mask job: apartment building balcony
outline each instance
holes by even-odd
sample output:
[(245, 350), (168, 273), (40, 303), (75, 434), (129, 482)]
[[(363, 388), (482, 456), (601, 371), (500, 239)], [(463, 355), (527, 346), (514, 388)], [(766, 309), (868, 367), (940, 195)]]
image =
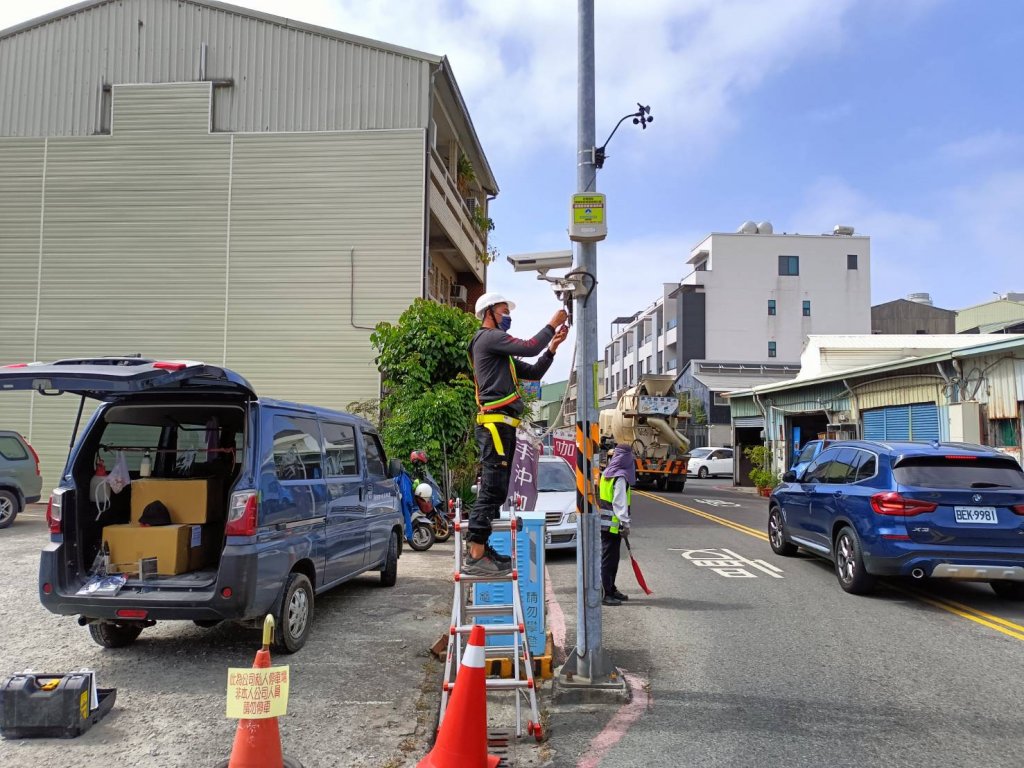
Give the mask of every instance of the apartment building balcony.
[(440, 154), (433, 147), (430, 154), (429, 174), (430, 248), (432, 253), (436, 252), (444, 255), (456, 273), (467, 273), (481, 286), (485, 283), (487, 238), (474, 221), (479, 218), (486, 219), (486, 197), (478, 193), (473, 193), (464, 198)]

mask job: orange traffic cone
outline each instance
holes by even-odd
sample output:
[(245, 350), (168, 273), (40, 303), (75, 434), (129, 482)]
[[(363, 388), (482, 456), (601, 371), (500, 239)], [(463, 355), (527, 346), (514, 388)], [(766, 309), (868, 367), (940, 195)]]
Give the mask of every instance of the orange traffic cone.
[(487, 753), (487, 703), (485, 673), (485, 630), (480, 624), (472, 629), (455, 684), (435, 745), (431, 752), (418, 763), (417, 768), (496, 768), (501, 758)]
[[(239, 719), (230, 759), (219, 763), (216, 768), (303, 768), (300, 762), (282, 754), (282, 750), (277, 717), (259, 719)], [(274, 627), (273, 618), (268, 615), (264, 624), (263, 647), (257, 652), (252, 668), (269, 668), (271, 664), (269, 647)]]

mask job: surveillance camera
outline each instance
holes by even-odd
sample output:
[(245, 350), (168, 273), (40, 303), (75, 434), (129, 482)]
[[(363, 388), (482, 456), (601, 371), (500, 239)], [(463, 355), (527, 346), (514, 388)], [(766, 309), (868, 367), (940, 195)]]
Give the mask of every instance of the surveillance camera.
[(516, 272), (526, 272), (531, 271), (544, 272), (554, 269), (567, 269), (573, 266), (573, 252), (569, 250), (547, 252), (509, 255), (507, 259)]

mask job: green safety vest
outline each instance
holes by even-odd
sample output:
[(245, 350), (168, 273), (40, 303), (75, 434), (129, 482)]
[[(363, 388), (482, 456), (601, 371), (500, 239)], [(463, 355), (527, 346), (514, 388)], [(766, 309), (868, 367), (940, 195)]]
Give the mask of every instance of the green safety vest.
[[(619, 518), (613, 514), (614, 484), (616, 478), (605, 478), (603, 475), (600, 480), (599, 489), (599, 507), (601, 510), (601, 527), (609, 529), (610, 533), (619, 533)], [(627, 487), (627, 505), (631, 506), (631, 499), (632, 489)]]

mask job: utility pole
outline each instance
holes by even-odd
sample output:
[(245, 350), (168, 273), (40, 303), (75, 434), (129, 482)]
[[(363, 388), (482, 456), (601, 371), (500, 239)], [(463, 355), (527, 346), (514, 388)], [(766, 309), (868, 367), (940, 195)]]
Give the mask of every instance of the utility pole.
[[(602, 643), (602, 627), (600, 514), (596, 502), (593, 479), (599, 443), (593, 367), (598, 358), (596, 275), (597, 271), (596, 242), (579, 242), (574, 272), (591, 275), (590, 291), (577, 291), (574, 321), (577, 329), (576, 375), (577, 413), (576, 417), (578, 470), (582, 472), (583, 493), (578, 490), (577, 557), (577, 642), (560, 672), (560, 681), (574, 686), (605, 686), (611, 683), (614, 667), (604, 653)], [(596, 192), (595, 137), (595, 87), (594, 0), (578, 0), (578, 105), (577, 192), (592, 194)]]

